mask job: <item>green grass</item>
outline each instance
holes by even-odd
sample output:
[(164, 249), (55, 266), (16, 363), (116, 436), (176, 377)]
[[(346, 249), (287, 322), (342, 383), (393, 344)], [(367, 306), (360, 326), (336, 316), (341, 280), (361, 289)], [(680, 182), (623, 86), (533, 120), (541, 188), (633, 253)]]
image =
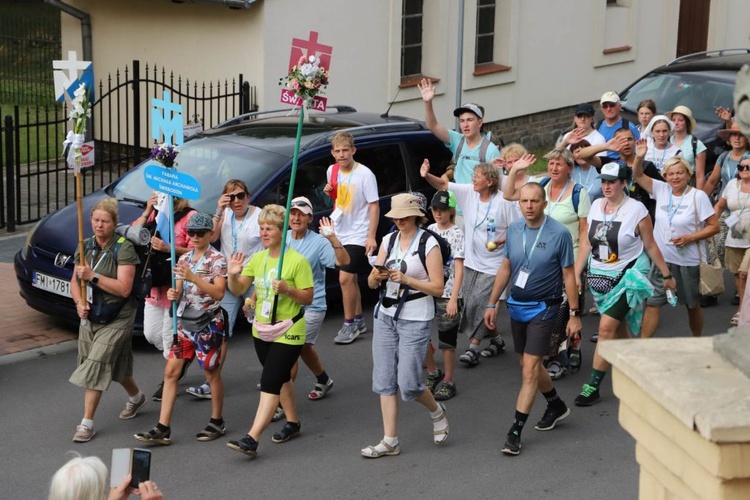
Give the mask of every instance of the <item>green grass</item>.
[[(61, 154), (62, 143), (67, 133), (68, 124), (65, 122), (56, 128), (52, 126), (24, 128), (20, 129), (20, 164), (33, 163), (40, 161), (45, 161), (55, 156), (56, 150)], [(36, 107), (20, 106), (19, 113), (19, 124), (37, 123)], [(5, 117), (9, 114), (12, 118), (15, 112), (12, 104), (0, 104), (1, 118), (4, 128), (5, 124)], [(48, 120), (47, 116), (44, 112), (44, 108), (39, 108), (39, 121), (44, 122)], [(53, 119), (55, 115), (51, 112), (55, 106), (49, 106), (49, 119)], [(5, 143), (5, 136), (3, 136), (3, 148), (8, 147)], [(26, 109), (30, 109), (27, 117)], [(57, 117), (62, 117), (61, 112)], [(14, 122), (14, 126), (19, 125)]]

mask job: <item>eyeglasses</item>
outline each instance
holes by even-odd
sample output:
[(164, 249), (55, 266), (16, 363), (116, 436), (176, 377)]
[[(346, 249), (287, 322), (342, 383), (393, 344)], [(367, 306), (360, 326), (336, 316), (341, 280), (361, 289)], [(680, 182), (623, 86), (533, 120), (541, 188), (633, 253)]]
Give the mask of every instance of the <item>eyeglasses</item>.
[(591, 116), (585, 113), (582, 113), (575, 115), (575, 117), (580, 119), (585, 118), (591, 118)]
[(740, 164), (737, 166), (737, 170), (740, 171), (750, 170), (750, 165), (744, 164)]
[(239, 192), (241, 193), (231, 194), (227, 195), (229, 196), (230, 203), (235, 201), (235, 199), (241, 200), (245, 199), (248, 193), (244, 192)]
[(616, 103), (606, 102), (604, 103), (602, 103), (601, 106), (603, 108), (607, 108), (616, 107), (617, 105)]
[(207, 230), (187, 230), (186, 232), (189, 238), (190, 237), (196, 237), (201, 238), (205, 236), (209, 231)]

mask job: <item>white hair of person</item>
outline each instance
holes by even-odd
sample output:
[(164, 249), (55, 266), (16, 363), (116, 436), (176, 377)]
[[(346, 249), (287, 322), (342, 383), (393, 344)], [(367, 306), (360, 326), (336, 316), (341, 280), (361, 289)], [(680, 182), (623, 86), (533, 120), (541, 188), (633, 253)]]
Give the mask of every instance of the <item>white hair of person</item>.
[(106, 498), (107, 488), (106, 489), (107, 468), (100, 458), (94, 456), (83, 457), (75, 452), (75, 456), (66, 463), (56, 472), (52, 478), (50, 487), (49, 500), (102, 500)]

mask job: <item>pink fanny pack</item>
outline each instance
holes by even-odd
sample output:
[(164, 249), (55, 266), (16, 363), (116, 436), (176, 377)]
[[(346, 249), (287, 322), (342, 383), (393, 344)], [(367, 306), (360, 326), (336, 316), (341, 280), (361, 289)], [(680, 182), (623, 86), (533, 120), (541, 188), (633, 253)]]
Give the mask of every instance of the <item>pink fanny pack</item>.
[(268, 342), (274, 342), (283, 335), (300, 319), (304, 316), (304, 309), (301, 309), (299, 313), (292, 319), (281, 320), (274, 323), (260, 323), (256, 317), (254, 320), (253, 324), (261, 340)]

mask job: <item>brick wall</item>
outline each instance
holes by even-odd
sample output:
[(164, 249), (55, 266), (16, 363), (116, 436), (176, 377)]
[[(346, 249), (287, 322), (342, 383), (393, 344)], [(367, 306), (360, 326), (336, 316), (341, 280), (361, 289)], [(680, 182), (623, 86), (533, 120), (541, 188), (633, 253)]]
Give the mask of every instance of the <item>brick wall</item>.
[(546, 149), (550, 150), (554, 148), (557, 139), (561, 133), (569, 130), (573, 127), (574, 105), (569, 107), (561, 108), (490, 123), (485, 126), (492, 131), (493, 138), (500, 138), (506, 144), (517, 141), (529, 150)]

